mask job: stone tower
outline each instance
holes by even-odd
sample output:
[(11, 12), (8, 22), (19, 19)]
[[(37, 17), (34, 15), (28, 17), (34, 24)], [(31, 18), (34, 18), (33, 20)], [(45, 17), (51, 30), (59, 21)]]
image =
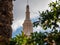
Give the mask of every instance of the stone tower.
[(10, 41), (9, 39), (11, 38), (12, 34), (12, 28), (11, 27), (13, 19), (13, 15), (12, 10), (13, 10), (13, 6), (12, 1), (14, 0), (0, 0), (0, 45), (8, 45)]
[(30, 15), (29, 6), (27, 3), (26, 10), (26, 16), (25, 20), (23, 24), (23, 31), (25, 35), (29, 36), (31, 32), (32, 34), (33, 30), (33, 25), (30, 19)]

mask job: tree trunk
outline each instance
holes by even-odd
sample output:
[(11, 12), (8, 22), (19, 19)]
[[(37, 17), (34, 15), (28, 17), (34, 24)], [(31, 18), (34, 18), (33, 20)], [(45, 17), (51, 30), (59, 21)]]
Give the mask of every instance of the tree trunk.
[(13, 12), (12, 14), (13, 7), (12, 0), (0, 0), (0, 45), (9, 45), (10, 39), (12, 35), (12, 28), (11, 27), (13, 19)]

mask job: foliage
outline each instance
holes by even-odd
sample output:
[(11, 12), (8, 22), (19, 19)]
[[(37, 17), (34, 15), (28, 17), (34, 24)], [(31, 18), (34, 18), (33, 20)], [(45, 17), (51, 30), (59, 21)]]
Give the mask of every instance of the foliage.
[(16, 37), (12, 38), (11, 41), (10, 45), (23, 45), (27, 42), (27, 38), (28, 39), (26, 35), (24, 35), (23, 31), (22, 34), (16, 35)]
[(60, 23), (60, 0), (57, 1), (57, 0), (54, 2), (52, 2), (49, 4), (50, 10), (42, 11), (44, 12), (38, 12), (40, 13), (40, 17), (38, 19), (40, 20), (33, 23), (35, 27), (36, 26), (37, 28), (38, 25), (43, 26), (41, 27), (45, 30), (48, 28), (52, 29), (52, 32), (48, 34), (48, 41), (51, 42), (52, 42), (53, 39), (55, 41), (57, 45), (60, 45), (60, 40), (59, 42), (60, 36), (60, 31), (59, 33), (57, 28), (60, 28), (58, 23)]
[(56, 43), (56, 45), (60, 45), (60, 39), (59, 41), (60, 37), (60, 32), (57, 31), (57, 30), (53, 30), (55, 31), (51, 31), (48, 35), (48, 38), (49, 42), (52, 42), (53, 39)]
[(36, 44), (40, 45), (44, 45), (44, 40), (46, 37), (46, 35), (44, 33), (40, 32), (39, 33), (35, 32), (31, 34), (29, 39), (28, 40), (27, 45), (38, 45)]
[(15, 45), (17, 41), (15, 40), (15, 36), (14, 38), (11, 38), (10, 43), (10, 45)]
[(23, 33), (22, 35), (20, 34), (15, 37), (11, 39), (11, 41), (10, 45), (38, 45), (36, 44), (40, 45), (43, 45), (44, 44), (44, 40), (46, 37), (47, 36), (43, 33), (39, 32), (40, 33), (35, 32), (33, 33), (29, 36), (25, 36)]
[[(55, 41), (57, 45), (60, 45), (60, 39), (59, 41), (60, 37), (60, 32), (57, 32), (57, 30), (53, 31), (49, 32), (51, 33), (45, 32), (46, 33), (38, 32), (40, 33), (36, 32), (30, 34), (32, 35), (28, 36), (24, 35), (24, 33), (17, 35), (15, 36), (17, 37), (12, 38), (10, 42), (10, 45), (44, 45), (44, 44), (46, 41), (48, 45), (49, 44), (52, 43), (52, 39), (53, 40)], [(46, 39), (47, 37), (47, 41)], [(49, 42), (50, 42), (50, 43), (49, 43)]]
[(55, 1), (57, 2), (52, 2), (49, 4), (50, 10), (51, 11), (47, 10), (42, 12), (43, 13), (39, 12), (40, 14), (39, 21), (37, 21), (33, 23), (35, 27), (36, 26), (40, 25), (44, 28), (42, 29), (52, 28), (50, 29), (55, 29), (60, 26), (57, 24), (59, 22), (60, 24), (60, 4), (59, 3), (60, 1)]

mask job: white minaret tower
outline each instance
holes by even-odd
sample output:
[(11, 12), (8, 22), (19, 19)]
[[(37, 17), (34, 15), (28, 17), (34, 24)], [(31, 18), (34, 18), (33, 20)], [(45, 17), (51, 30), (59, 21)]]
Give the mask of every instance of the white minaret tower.
[(25, 35), (29, 36), (33, 31), (33, 25), (30, 19), (30, 13), (29, 9), (28, 0), (27, 1), (26, 12), (26, 16), (25, 20), (23, 24), (23, 31)]

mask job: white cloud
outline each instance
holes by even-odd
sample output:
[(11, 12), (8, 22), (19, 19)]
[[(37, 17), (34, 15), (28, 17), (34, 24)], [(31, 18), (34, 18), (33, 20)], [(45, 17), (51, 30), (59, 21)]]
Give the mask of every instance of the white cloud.
[(19, 20), (21, 19), (18, 20), (13, 22), (12, 27), (14, 33), (18, 27), (22, 26), (24, 20)]
[(36, 27), (34, 27), (33, 30), (33, 32), (37, 32), (35, 31), (40, 32), (42, 30), (43, 31), (42, 27), (40, 26)]
[(34, 27), (33, 30), (33, 32), (37, 32), (35, 31), (40, 32), (50, 32), (52, 30), (50, 29), (49, 28), (45, 30), (40, 26), (36, 27)]

